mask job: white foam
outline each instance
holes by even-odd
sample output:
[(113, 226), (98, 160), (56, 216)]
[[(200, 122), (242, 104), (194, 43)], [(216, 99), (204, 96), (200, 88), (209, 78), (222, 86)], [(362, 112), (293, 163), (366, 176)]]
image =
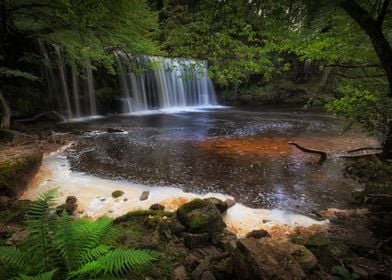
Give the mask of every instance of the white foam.
[[(200, 198), (215, 197), (222, 200), (234, 198), (225, 194), (215, 193), (210, 193), (203, 195), (191, 193), (186, 193), (182, 190), (178, 188), (137, 184), (128, 181), (103, 179), (99, 177), (78, 172), (71, 171), (69, 164), (63, 151), (52, 153), (44, 158), (43, 163), (38, 174), (22, 197), (22, 199), (35, 199), (43, 192), (55, 187), (59, 187), (59, 202), (64, 202), (67, 196), (73, 195), (78, 198), (79, 210), (84, 210), (83, 215), (95, 218), (104, 215), (112, 217), (116, 217), (133, 210), (148, 209), (153, 203), (159, 203), (165, 206), (167, 210), (172, 211), (181, 205), (195, 198)], [(224, 216), (224, 220), (230, 230), (241, 236), (254, 229), (267, 228), (275, 225), (302, 226), (308, 226), (316, 224), (322, 225), (328, 223), (328, 221), (317, 221), (305, 216), (281, 210), (253, 209), (238, 203), (229, 209)], [(116, 199), (112, 198), (111, 193), (116, 190), (124, 191), (124, 195)], [(150, 192), (148, 199), (140, 202), (140, 196), (145, 190)]]

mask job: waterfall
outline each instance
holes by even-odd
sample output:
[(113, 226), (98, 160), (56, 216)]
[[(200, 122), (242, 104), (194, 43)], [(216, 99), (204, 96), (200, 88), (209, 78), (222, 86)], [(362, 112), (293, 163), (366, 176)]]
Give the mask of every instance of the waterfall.
[(72, 71), (71, 69), (72, 77), (72, 86), (74, 98), (75, 108), (76, 113), (76, 117), (79, 118), (81, 117), (81, 110), (80, 103), (79, 88), (78, 79), (76, 71), (76, 66), (74, 65), (72, 65)]
[(63, 58), (62, 53), (60, 46), (56, 45), (54, 46), (58, 59), (58, 64), (60, 79), (64, 96), (67, 108), (68, 117), (71, 118), (73, 117), (71, 105), (70, 98), (68, 90), (67, 80), (66, 75), (66, 71)]
[(158, 109), (172, 109), (192, 107), (203, 107), (217, 104), (215, 91), (207, 72), (207, 66), (206, 62), (182, 59), (172, 59), (159, 57), (139, 56), (129, 56), (119, 52), (115, 54), (119, 78), (120, 88), (123, 97), (122, 100), (123, 113), (130, 113)]
[(97, 115), (97, 113), (95, 97), (94, 83), (92, 70), (90, 58), (86, 58), (86, 65), (87, 79), (88, 91), (89, 95), (90, 113), (91, 116)]

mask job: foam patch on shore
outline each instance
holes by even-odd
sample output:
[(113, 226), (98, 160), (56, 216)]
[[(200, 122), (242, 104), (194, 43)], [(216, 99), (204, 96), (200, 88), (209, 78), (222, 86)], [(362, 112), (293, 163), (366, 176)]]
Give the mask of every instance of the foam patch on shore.
[[(173, 211), (185, 203), (195, 198), (203, 198), (214, 197), (223, 200), (234, 198), (230, 196), (217, 193), (209, 193), (203, 195), (183, 192), (180, 188), (142, 185), (123, 180), (115, 180), (105, 179), (79, 172), (72, 171), (62, 149), (45, 157), (38, 173), (20, 199), (35, 199), (42, 193), (53, 188), (59, 188), (59, 195), (58, 200), (59, 204), (63, 203), (67, 197), (72, 195), (78, 197), (78, 211), (84, 216), (95, 218), (102, 216), (117, 217), (130, 211), (147, 209), (153, 204), (158, 203), (164, 205), (167, 211)], [(224, 214), (224, 220), (230, 230), (240, 237), (255, 229), (266, 229), (277, 226), (284, 226), (295, 227), (299, 226), (324, 225), (328, 224), (328, 220), (318, 221), (305, 216), (281, 210), (253, 209), (237, 203)], [(113, 198), (111, 194), (115, 189), (125, 192), (121, 197)], [(141, 201), (140, 196), (145, 190), (150, 192), (147, 200)]]

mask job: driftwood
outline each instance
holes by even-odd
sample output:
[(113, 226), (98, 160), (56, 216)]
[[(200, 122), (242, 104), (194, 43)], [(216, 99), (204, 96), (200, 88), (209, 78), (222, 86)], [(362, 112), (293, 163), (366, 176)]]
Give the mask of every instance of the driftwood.
[(292, 145), (296, 147), (300, 150), (307, 153), (311, 153), (316, 154), (320, 156), (320, 163), (324, 162), (327, 158), (327, 153), (325, 151), (317, 150), (312, 148), (308, 148), (300, 145), (294, 142), (289, 142), (288, 144)]
[[(372, 156), (374, 155), (378, 155), (382, 153), (382, 148), (380, 147), (361, 147), (363, 148), (359, 148), (347, 151), (340, 155), (338, 155), (339, 158), (343, 158), (354, 159)], [(296, 147), (300, 150), (307, 153), (311, 153), (319, 155), (320, 157), (319, 163), (323, 163), (327, 158), (327, 152), (324, 151), (311, 148), (305, 147), (294, 142), (289, 142), (287, 143)], [(373, 151), (375, 152), (367, 153), (369, 152), (358, 154), (352, 154), (357, 152), (361, 152), (363, 151)]]
[(354, 149), (346, 151), (346, 153), (352, 153), (362, 151), (372, 150), (376, 150), (381, 151), (382, 149), (382, 147), (362, 147), (360, 148)]

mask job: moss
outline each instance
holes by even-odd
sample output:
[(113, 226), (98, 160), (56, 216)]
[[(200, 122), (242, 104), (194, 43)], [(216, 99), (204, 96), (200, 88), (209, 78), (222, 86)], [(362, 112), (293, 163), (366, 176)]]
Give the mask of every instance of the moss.
[(14, 197), (21, 193), (29, 181), (33, 176), (40, 165), (42, 158), (42, 153), (36, 149), (32, 149), (27, 151), (15, 152), (17, 153), (17, 157), (5, 161), (0, 164), (0, 192), (8, 196)]
[(201, 213), (193, 213), (190, 219), (189, 225), (191, 229), (196, 229), (201, 227), (204, 226), (207, 221)]
[(112, 197), (115, 198), (121, 197), (124, 193), (124, 192), (120, 190), (115, 190), (117, 191), (112, 192)]

